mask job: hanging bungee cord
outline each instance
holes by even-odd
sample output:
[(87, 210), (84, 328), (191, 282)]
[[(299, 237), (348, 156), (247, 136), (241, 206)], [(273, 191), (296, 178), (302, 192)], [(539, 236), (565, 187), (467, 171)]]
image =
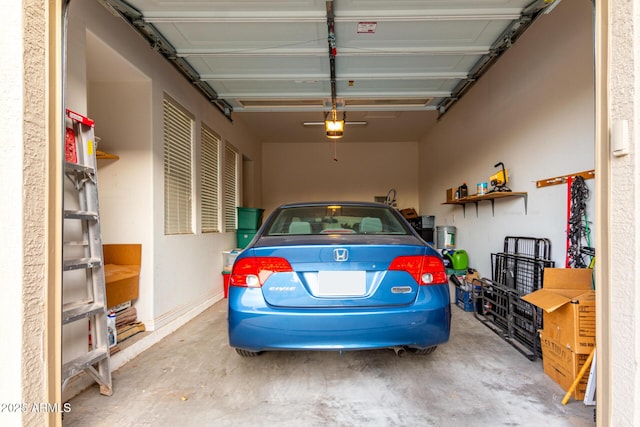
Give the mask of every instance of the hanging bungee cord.
[(574, 268), (586, 268), (590, 265), (585, 261), (584, 257), (592, 254), (584, 249), (591, 249), (590, 232), (586, 211), (586, 203), (590, 196), (588, 188), (583, 177), (577, 175), (573, 181), (571, 187), (571, 205), (568, 223), (568, 234), (569, 244), (568, 251), (569, 267)]

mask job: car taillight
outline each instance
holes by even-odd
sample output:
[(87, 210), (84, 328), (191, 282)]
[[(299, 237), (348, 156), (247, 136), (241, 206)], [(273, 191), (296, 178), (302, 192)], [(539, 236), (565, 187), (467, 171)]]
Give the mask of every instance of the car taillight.
[(435, 256), (401, 256), (394, 259), (388, 270), (405, 271), (412, 275), (412, 276), (420, 286), (421, 285), (446, 284), (448, 281), (442, 260)]
[(289, 272), (293, 271), (289, 263), (286, 259), (279, 257), (248, 257), (237, 260), (234, 264), (230, 280), (230, 286), (249, 287), (261, 287), (270, 275), (276, 272)]

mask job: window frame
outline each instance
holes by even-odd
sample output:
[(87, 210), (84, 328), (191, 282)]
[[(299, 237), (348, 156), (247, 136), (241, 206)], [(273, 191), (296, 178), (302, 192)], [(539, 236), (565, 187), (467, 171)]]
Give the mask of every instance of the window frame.
[(163, 169), (164, 191), (164, 235), (177, 235), (194, 234), (194, 175), (193, 171), (194, 165), (194, 151), (195, 119), (189, 112), (176, 101), (167, 95), (163, 99)]
[(237, 231), (237, 209), (239, 197), (239, 153), (230, 143), (225, 143), (224, 161), (223, 170), (223, 193), (224, 197), (223, 204), (223, 219), (225, 231)]
[(222, 141), (219, 135), (206, 125), (202, 124), (201, 129), (200, 192), (200, 225), (202, 233), (215, 233), (221, 231), (220, 224), (220, 148)]

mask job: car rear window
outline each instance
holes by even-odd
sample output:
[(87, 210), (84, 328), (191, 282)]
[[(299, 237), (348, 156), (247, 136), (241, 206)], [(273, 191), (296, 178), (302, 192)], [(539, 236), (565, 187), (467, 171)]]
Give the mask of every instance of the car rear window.
[(343, 205), (315, 205), (313, 206), (299, 206), (282, 208), (266, 227), (264, 235), (271, 236), (321, 234), (383, 234), (406, 235), (410, 233), (391, 210), (383, 207)]

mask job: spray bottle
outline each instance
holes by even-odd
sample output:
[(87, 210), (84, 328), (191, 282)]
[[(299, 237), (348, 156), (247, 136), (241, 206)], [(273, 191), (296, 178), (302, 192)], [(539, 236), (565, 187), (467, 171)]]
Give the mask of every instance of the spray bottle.
[(116, 315), (114, 311), (110, 310), (107, 317), (107, 324), (108, 342), (110, 348), (116, 345), (117, 343)]

